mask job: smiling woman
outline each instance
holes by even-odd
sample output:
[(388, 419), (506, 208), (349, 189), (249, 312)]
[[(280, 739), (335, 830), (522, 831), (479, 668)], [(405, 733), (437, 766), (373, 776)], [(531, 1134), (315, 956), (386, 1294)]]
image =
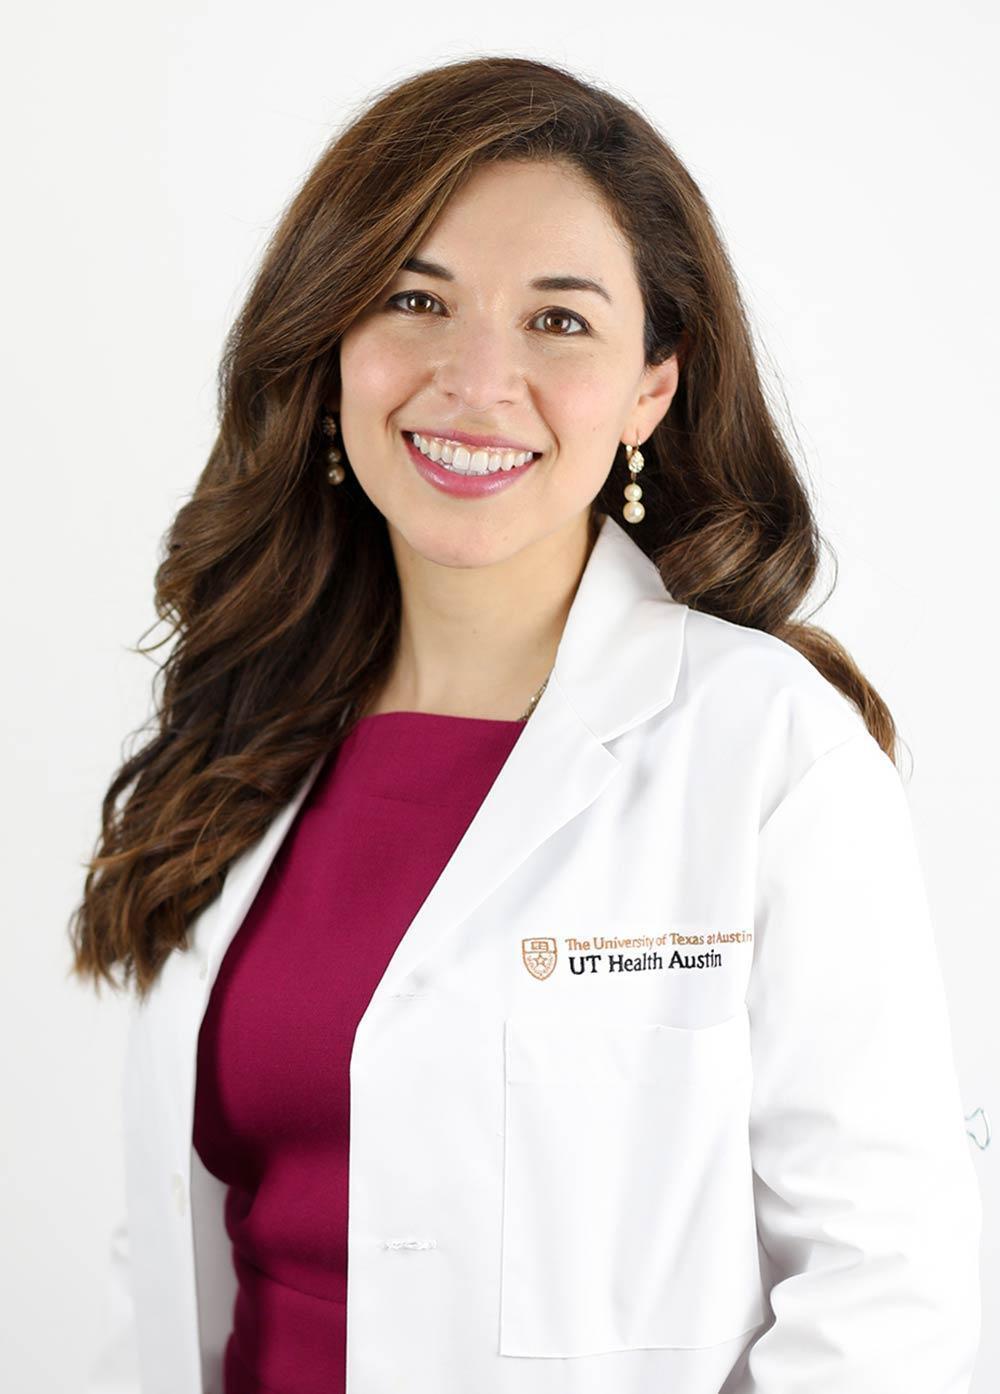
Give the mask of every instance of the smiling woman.
[[(664, 417), (678, 385), (677, 354), (649, 364), (643, 352), (644, 302), (633, 259), (606, 198), (586, 175), (564, 161), (503, 159), (473, 168), (394, 281), (401, 288), (360, 315), (341, 338), (339, 384), (328, 405), (339, 414), (344, 446), (363, 490), (386, 520), (408, 607), (394, 686), (433, 704), (465, 679), (449, 655), (444, 681), (436, 682), (426, 643), (412, 633), (428, 584), (442, 585), (441, 567), (460, 603), (489, 603), (497, 609), (488, 648), (477, 654), (463, 643), (463, 660), (480, 671), (483, 690), (496, 692), (499, 674), (511, 666), (496, 636), (507, 632), (518, 655), (537, 649), (538, 567), (543, 567), (566, 588), (576, 580), (591, 502), (600, 493), (619, 443), (644, 441)], [(442, 441), (437, 456), (412, 447), (413, 431)], [(512, 598), (524, 622), (513, 630), (498, 610)], [(517, 463), (489, 453), (497, 444), (523, 452)]]
[(794, 619), (818, 568), (818, 532), (802, 482), (765, 400), (735, 276), (702, 193), (662, 135), (628, 103), (550, 63), (489, 56), (424, 71), (380, 94), (324, 151), (280, 222), (225, 348), (218, 438), (191, 497), (174, 520), (156, 580), (157, 612), (174, 627), (156, 733), (113, 777), (71, 938), (80, 977), (136, 989), (125, 1071), (127, 1211), (112, 1242), (114, 1336), (87, 1394), (309, 1394), (594, 1393), (768, 1394), (786, 1390), (965, 1394), (977, 1340), (979, 1205), (953, 1066), (946, 1006), (886, 704), (831, 634)]

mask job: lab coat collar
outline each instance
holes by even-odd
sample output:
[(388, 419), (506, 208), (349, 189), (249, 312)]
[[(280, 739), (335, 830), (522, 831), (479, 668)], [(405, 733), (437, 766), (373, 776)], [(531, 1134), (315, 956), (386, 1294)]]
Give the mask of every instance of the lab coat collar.
[(665, 707), (674, 696), (680, 668), (686, 606), (674, 602), (653, 562), (610, 515), (602, 515), (599, 533), (579, 583), (557, 651), (552, 678), (565, 700), (551, 705), (569, 705), (598, 742), (607, 742)]

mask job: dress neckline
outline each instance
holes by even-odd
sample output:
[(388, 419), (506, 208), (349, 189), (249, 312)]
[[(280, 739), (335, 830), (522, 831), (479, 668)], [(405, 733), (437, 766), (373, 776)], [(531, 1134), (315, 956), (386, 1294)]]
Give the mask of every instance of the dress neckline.
[(362, 715), (355, 724), (356, 728), (367, 722), (388, 718), (418, 718), (431, 721), (444, 722), (457, 722), (495, 726), (518, 726), (526, 724), (519, 719), (508, 719), (469, 717), (459, 715), (423, 712), (407, 710), (393, 710)]

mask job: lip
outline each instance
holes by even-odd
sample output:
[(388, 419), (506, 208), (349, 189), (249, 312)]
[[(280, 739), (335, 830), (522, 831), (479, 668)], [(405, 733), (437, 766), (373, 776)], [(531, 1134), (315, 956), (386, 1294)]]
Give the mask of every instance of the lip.
[(456, 497), (474, 498), (488, 496), (516, 486), (523, 477), (530, 473), (537, 461), (532, 461), (508, 471), (500, 470), (482, 475), (462, 475), (446, 469), (422, 454), (405, 433), (402, 437), (408, 453), (418, 472), (426, 481), (441, 491)]
[[(426, 438), (434, 437), (473, 447), (492, 449), (510, 449), (522, 452), (531, 450), (533, 448), (495, 435), (474, 435), (454, 430), (440, 430), (428, 428), (407, 429), (407, 435), (418, 434)], [(535, 455), (541, 453), (534, 450)]]

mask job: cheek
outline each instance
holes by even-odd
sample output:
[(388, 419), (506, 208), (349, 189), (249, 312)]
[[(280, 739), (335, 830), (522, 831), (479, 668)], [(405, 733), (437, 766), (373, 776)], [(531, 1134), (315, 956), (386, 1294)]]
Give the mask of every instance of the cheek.
[(548, 408), (562, 420), (576, 425), (577, 431), (609, 430), (609, 423), (616, 421), (621, 412), (627, 393), (627, 387), (615, 365), (596, 358), (585, 362), (581, 353), (575, 361), (559, 365), (560, 370), (544, 376), (544, 391)]
[(606, 371), (585, 374), (567, 375), (557, 389), (547, 394), (543, 409), (553, 434), (559, 443), (562, 454), (575, 457), (585, 462), (588, 474), (610, 469), (619, 440), (619, 427), (625, 416), (625, 393)]
[(359, 402), (368, 402), (386, 405), (389, 409), (405, 395), (410, 385), (418, 375), (418, 365), (414, 363), (412, 355), (390, 335), (380, 333), (374, 324), (368, 327), (356, 328), (340, 342), (340, 372), (343, 391)]

